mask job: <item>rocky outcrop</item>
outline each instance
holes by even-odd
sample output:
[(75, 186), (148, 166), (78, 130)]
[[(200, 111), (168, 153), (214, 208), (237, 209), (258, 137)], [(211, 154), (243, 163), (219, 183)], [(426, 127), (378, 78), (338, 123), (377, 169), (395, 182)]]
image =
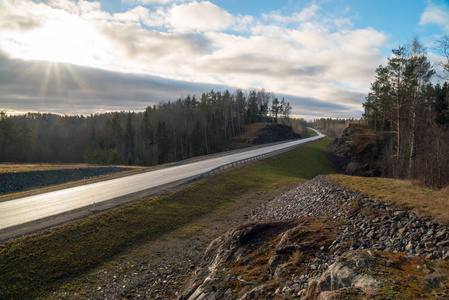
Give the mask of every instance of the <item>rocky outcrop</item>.
[(320, 220), (312, 218), (302, 220), (298, 219), (293, 219), (286, 221), (264, 221), (248, 223), (231, 230), (211, 243), (205, 253), (202, 266), (195, 271), (186, 285), (179, 299), (188, 299), (192, 300), (205, 299), (260, 299), (266, 296), (284, 293), (291, 295), (305, 292), (299, 283), (285, 287), (285, 279), (296, 277), (300, 280), (305, 280), (304, 276), (300, 278), (300, 273), (308, 266), (304, 262), (322, 248), (330, 245), (334, 234), (335, 226), (325, 224)]
[(379, 168), (375, 163), (373, 149), (375, 143), (373, 131), (361, 124), (350, 124), (343, 132), (342, 136), (336, 139), (330, 144), (326, 150), (326, 155), (333, 163), (339, 173), (351, 175), (368, 176), (376, 176), (380, 174)]
[[(380, 296), (386, 288), (395, 291), (399, 289), (398, 280), (408, 280), (417, 285), (449, 297), (449, 290), (443, 288), (449, 284), (449, 273), (435, 268), (412, 276), (404, 271), (408, 268), (419, 270), (425, 268), (426, 260), (449, 260), (449, 228), (430, 219), (418, 216), (412, 212), (403, 210), (389, 203), (379, 202), (364, 195), (339, 186), (325, 177), (319, 176), (267, 202), (252, 212), (247, 223), (231, 230), (210, 244), (199, 267), (194, 271), (178, 299), (357, 299), (361, 296), (368, 298)], [(399, 279), (392, 278), (396, 271)]]
[(269, 124), (260, 130), (257, 134), (246, 141), (246, 143), (254, 145), (278, 142), (286, 140), (297, 139), (301, 138), (301, 135), (294, 132), (291, 126), (280, 124)]
[[(354, 270), (349, 267), (352, 264), (361, 264), (359, 263), (367, 264), (367, 259), (359, 257), (360, 253), (352, 253), (353, 256), (347, 261), (343, 263), (336, 262), (331, 265), (324, 273), (309, 280), (306, 298), (313, 299), (319, 299), (324, 297), (329, 298), (331, 294), (322, 292), (327, 292), (339, 290), (347, 288), (354, 288), (360, 294), (366, 293), (366, 292), (379, 286), (380, 282), (369, 275), (365, 274), (357, 274)], [(331, 295), (335, 296), (338, 293), (334, 293)], [(372, 260), (370, 260), (371, 263), (376, 263)]]
[[(203, 266), (197, 269), (185, 287), (182, 295), (179, 299), (229, 299), (234, 293), (231, 287), (227, 288), (227, 285), (231, 286), (233, 283), (245, 286), (239, 292), (241, 294), (257, 285), (256, 282), (243, 277), (232, 267), (236, 265), (247, 266), (252, 263), (257, 259), (258, 255), (253, 253), (266, 244), (271, 239), (283, 231), (286, 231), (298, 224), (296, 221), (278, 221), (276, 222), (259, 222), (246, 224), (231, 230), (211, 243), (207, 249), (203, 258)], [(274, 256), (269, 259), (266, 271), (266, 281), (274, 276), (274, 270), (282, 261), (281, 256)], [(293, 248), (289, 250), (282, 244), (278, 254), (296, 251)]]

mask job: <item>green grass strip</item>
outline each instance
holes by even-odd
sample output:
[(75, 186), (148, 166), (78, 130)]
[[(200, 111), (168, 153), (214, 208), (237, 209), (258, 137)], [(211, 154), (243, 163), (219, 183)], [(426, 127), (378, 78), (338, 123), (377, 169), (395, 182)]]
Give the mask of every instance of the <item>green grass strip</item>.
[(42, 296), (62, 283), (65, 278), (82, 274), (123, 251), (133, 245), (151, 240), (182, 226), (198, 217), (211, 212), (225, 205), (232, 203), (235, 199), (256, 190), (275, 189), (291, 183), (310, 179), (319, 174), (329, 174), (334, 172), (332, 164), (325, 158), (324, 150), (330, 139), (324, 139), (288, 153), (213, 177), (163, 197), (141, 199), (129, 205), (93, 216), (71, 224), (62, 226), (40, 234), (14, 240), (0, 246), (0, 299), (29, 299)]

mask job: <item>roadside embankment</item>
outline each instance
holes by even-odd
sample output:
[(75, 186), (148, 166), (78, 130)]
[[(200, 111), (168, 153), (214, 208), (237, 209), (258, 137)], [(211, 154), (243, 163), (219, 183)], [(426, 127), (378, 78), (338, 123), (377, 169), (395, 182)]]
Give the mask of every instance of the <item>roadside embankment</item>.
[(0, 173), (0, 195), (2, 195), (31, 190), (49, 186), (61, 184), (73, 181), (77, 181), (91, 178), (123, 172), (130, 170), (132, 168), (120, 167), (91, 167), (87, 168), (74, 168), (50, 170), (45, 170), (18, 172)]
[[(12, 240), (0, 246), (0, 295), (11, 298), (35, 298), (39, 296), (47, 299), (52, 295), (52, 299), (121, 298), (142, 296), (148, 299), (174, 299), (190, 269), (191, 263), (199, 262), (198, 256), (213, 239), (239, 224), (256, 207), (286, 188), (312, 178), (318, 174), (328, 174), (334, 172), (331, 163), (323, 158), (328, 139), (323, 139), (286, 153), (240, 168), (231, 170), (186, 187), (169, 195), (143, 199), (131, 204), (37, 234)], [(193, 251), (192, 244), (199, 249)], [(168, 240), (164, 240), (168, 236), (173, 236)]]
[(201, 266), (192, 274), (179, 299), (315, 299), (357, 299), (361, 296), (372, 298), (391, 295), (391, 299), (409, 299), (438, 297), (449, 300), (449, 228), (428, 218), (419, 216), (390, 203), (381, 202), (362, 194), (340, 186), (326, 177), (319, 176), (266, 202), (252, 212), (250, 221), (229, 231), (211, 243), (203, 256)]

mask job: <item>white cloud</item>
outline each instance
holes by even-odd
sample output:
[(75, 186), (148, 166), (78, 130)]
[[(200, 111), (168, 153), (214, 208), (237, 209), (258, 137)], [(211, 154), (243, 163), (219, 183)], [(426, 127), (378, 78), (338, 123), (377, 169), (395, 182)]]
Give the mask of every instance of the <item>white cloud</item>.
[[(79, 7), (71, 6), (68, 1), (58, 1), (58, 3), (50, 3), (56, 7), (34, 3), (30, 1), (23, 1), (15, 2), (7, 1), (5, 6), (0, 9), (0, 15), (4, 14), (6, 16), (2, 20), (6, 23), (17, 20), (17, 16), (15, 12), (27, 12), (28, 16), (21, 16), (22, 20), (29, 20), (23, 24), (30, 24), (38, 17), (39, 23), (35, 26), (21, 26), (20, 31), (8, 29), (0, 30), (0, 48), (14, 57), (55, 61), (69, 62), (84, 65), (95, 65), (98, 57), (106, 56), (104, 53), (108, 46), (107, 42), (97, 31), (94, 24), (87, 20), (80, 18), (79, 14), (85, 14), (89, 15), (93, 12), (98, 11), (98, 6), (84, 3), (82, 0)], [(68, 11), (58, 8), (64, 6)]]
[(121, 72), (150, 74), (161, 77), (182, 79), (189, 82), (198, 82), (243, 88), (262, 87), (280, 94), (294, 95), (299, 99), (315, 99), (315, 105), (329, 101), (341, 112), (346, 106), (351, 111), (360, 108), (373, 77), (375, 68), (383, 61), (378, 49), (385, 43), (385, 35), (372, 28), (354, 29), (349, 19), (324, 15), (315, 3), (299, 12), (286, 17), (276, 13), (264, 16), (233, 15), (209, 1), (190, 1), (181, 5), (170, 1), (171, 5), (151, 8), (137, 6), (123, 13), (110, 14), (102, 10), (99, 2), (55, 0), (46, 3), (36, 3), (30, 0), (6, 0), (4, 6), (0, 8), (0, 50), (13, 57), (67, 62)]
[(170, 9), (168, 22), (175, 30), (182, 31), (218, 31), (227, 29), (234, 21), (234, 17), (225, 10), (208, 1), (198, 2), (193, 0), (193, 2), (176, 6)]
[(445, 31), (449, 32), (449, 7), (446, 5), (439, 5), (441, 6), (436, 5), (431, 2), (430, 2), (423, 13), (421, 15), (420, 21), (419, 25), (431, 24), (435, 24), (443, 27)]
[[(211, 41), (216, 50), (196, 61), (197, 67), (204, 72), (219, 77), (222, 81), (246, 88), (257, 82), (261, 82), (268, 90), (281, 91), (288, 94), (321, 99), (329, 99), (342, 104), (346, 101), (344, 97), (336, 97), (337, 91), (341, 92), (343, 88), (360, 93), (367, 92), (376, 67), (383, 61), (378, 49), (385, 41), (385, 36), (371, 28), (337, 33), (324, 32), (307, 26), (303, 29), (287, 29), (273, 26), (259, 28), (257, 36), (244, 37), (220, 33), (210, 33), (206, 35)], [(364, 100), (361, 96), (359, 104)]]
[(292, 15), (297, 22), (303, 22), (314, 18), (317, 14), (317, 11), (321, 8), (315, 4), (312, 4), (310, 7), (306, 8), (299, 13), (295, 13)]
[(317, 11), (321, 8), (317, 5), (313, 3), (310, 7), (306, 7), (300, 12), (299, 13), (295, 12), (290, 16), (285, 16), (280, 13), (281, 12), (275, 11), (274, 11), (269, 14), (264, 14), (262, 15), (265, 20), (270, 21), (274, 21), (281, 24), (294, 23), (299, 23), (308, 21), (314, 19), (317, 15)]
[[(25, 1), (19, 1), (15, 2), (5, 1), (0, 6), (0, 30), (5, 31), (27, 31), (35, 29), (41, 27), (42, 25), (41, 17), (48, 11), (48, 7), (44, 5), (39, 5), (33, 2)], [(16, 5), (20, 6), (20, 10), (16, 9)]]
[(127, 2), (138, 2), (143, 4), (152, 5), (165, 5), (169, 4), (174, 3), (186, 2), (188, 0), (124, 0)]
[(113, 19), (116, 20), (126, 22), (144, 22), (150, 19), (150, 14), (149, 9), (145, 8), (141, 6), (138, 6), (124, 13), (117, 13), (113, 15)]

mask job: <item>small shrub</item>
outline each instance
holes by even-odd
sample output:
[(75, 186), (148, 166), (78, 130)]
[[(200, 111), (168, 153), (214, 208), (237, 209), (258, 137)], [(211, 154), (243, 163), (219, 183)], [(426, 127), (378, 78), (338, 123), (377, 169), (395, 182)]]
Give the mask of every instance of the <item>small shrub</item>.
[(115, 149), (111, 149), (109, 153), (109, 161), (108, 159), (109, 164), (113, 164), (122, 165), (124, 164), (124, 159), (122, 154)]
[(371, 215), (372, 213), (371, 209), (368, 207), (363, 207), (361, 211), (362, 215), (365, 217), (367, 217)]
[(338, 225), (339, 227), (346, 226), (350, 225), (350, 222), (347, 220), (340, 220), (338, 223)]

